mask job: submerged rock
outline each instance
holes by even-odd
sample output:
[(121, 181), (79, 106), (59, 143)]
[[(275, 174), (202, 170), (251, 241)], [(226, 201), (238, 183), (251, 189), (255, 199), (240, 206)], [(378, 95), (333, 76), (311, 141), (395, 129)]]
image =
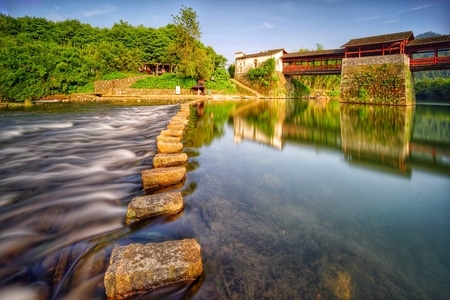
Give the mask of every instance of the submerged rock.
[(182, 166), (177, 167), (157, 168), (145, 170), (142, 171), (141, 174), (143, 186), (145, 190), (153, 190), (170, 186), (180, 182), (185, 178), (186, 174), (186, 167)]
[(186, 153), (182, 153), (168, 154), (161, 153), (156, 155), (155, 155), (153, 159), (153, 165), (155, 168), (170, 167), (181, 166), (187, 163), (188, 159), (188, 157)]
[(175, 214), (179, 212), (183, 209), (183, 198), (180, 192), (168, 192), (166, 193), (155, 194), (151, 195), (139, 196), (132, 199), (128, 206), (127, 213), (126, 223), (127, 225), (131, 223), (156, 216), (167, 214)]
[(202, 264), (200, 250), (200, 246), (195, 239), (186, 239), (177, 241), (169, 241), (161, 243), (137, 244), (133, 244), (126, 246), (115, 245), (110, 260), (110, 265), (105, 273), (104, 282), (107, 299), (123, 299), (137, 294), (151, 291), (157, 288), (176, 283), (195, 280), (202, 272)]

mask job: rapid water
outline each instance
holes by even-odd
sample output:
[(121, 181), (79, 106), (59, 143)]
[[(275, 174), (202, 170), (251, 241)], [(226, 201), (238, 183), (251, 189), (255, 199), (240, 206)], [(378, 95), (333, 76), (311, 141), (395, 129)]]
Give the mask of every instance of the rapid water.
[[(58, 299), (65, 295), (77, 295), (77, 288), (84, 296), (88, 292), (88, 298), (92, 298), (98, 286), (102, 286), (102, 274), (109, 255), (100, 245), (102, 240), (108, 240), (108, 235), (122, 236), (126, 235), (130, 230), (124, 226), (127, 202), (134, 196), (142, 192), (140, 170), (152, 168), (152, 159), (156, 152), (155, 138), (166, 126), (170, 118), (178, 110), (178, 106), (125, 106), (85, 104), (71, 104), (51, 103), (28, 109), (0, 111), (0, 300), (13, 295), (33, 295), (41, 299)], [(100, 287), (100, 299), (105, 297)], [(82, 285), (92, 285), (88, 289)]]

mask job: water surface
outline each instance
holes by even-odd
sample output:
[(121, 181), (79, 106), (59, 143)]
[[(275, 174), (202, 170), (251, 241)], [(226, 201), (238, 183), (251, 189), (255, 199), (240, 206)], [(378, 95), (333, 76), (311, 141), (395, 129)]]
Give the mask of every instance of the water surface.
[[(450, 218), (450, 111), (448, 107), (382, 107), (342, 105), (337, 102), (322, 102), (291, 100), (265, 100), (261, 101), (207, 101), (201, 110), (192, 110), (190, 122), (184, 138), (184, 151), (189, 154), (188, 174), (182, 190), (185, 202), (185, 210), (175, 217), (161, 217), (128, 227), (124, 225), (126, 206), (132, 197), (143, 193), (140, 181), (140, 170), (152, 167), (151, 161), (156, 151), (155, 138), (177, 110), (178, 106), (150, 106), (82, 105), (61, 110), (49, 105), (0, 114), (0, 294), (44, 295), (47, 299), (104, 299), (103, 276), (114, 244), (145, 243), (194, 237), (202, 247), (204, 273), (197, 282), (150, 295), (156, 297), (204, 299), (446, 299), (450, 297), (449, 279), (450, 275)], [(148, 299), (147, 294), (136, 299)]]

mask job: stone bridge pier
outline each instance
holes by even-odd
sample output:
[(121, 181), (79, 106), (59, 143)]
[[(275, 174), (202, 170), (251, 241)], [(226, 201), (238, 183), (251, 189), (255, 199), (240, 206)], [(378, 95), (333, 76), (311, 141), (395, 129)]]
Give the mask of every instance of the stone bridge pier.
[(415, 95), (413, 87), (413, 81), (409, 65), (410, 61), (408, 56), (404, 54), (393, 54), (395, 55), (376, 56), (353, 58), (345, 58), (342, 60), (341, 83), (341, 102), (368, 104), (411, 105), (415, 105)]

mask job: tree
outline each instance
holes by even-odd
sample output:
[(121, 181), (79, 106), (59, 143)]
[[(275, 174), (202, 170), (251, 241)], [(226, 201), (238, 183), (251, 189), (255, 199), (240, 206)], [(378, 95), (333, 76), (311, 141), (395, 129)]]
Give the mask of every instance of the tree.
[(194, 77), (198, 75), (196, 71), (197, 66), (194, 61), (196, 52), (196, 43), (199, 42), (201, 34), (199, 22), (197, 20), (197, 14), (193, 9), (182, 6), (179, 15), (175, 16), (172, 15), (173, 21), (175, 26), (176, 38), (171, 48), (171, 53), (178, 58), (177, 61), (178, 65), (177, 72), (181, 75), (187, 77)]

